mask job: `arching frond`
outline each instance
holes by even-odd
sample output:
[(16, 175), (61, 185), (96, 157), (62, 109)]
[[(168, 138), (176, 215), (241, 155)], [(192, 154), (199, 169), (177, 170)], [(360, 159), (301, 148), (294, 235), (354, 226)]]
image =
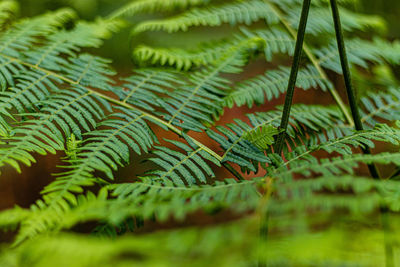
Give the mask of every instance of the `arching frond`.
[(45, 203), (51, 208), (56, 205), (63, 206), (68, 205), (64, 202), (66, 201), (76, 204), (76, 199), (73, 193), (79, 193), (83, 191), (83, 186), (90, 186), (100, 179), (95, 177), (95, 171), (100, 171), (107, 175), (107, 179), (114, 179), (113, 171), (117, 170), (118, 166), (125, 166), (129, 161), (129, 155), (131, 150), (138, 154), (143, 151), (147, 152), (157, 140), (152, 131), (144, 120), (144, 115), (138, 112), (121, 108), (120, 113), (113, 114), (107, 119), (98, 124), (98, 129), (84, 134), (84, 144), (74, 149), (75, 157), (64, 161), (70, 165), (61, 166), (67, 170), (61, 173), (56, 174), (56, 180), (48, 185), (42, 192)]
[[(229, 161), (239, 165), (245, 170), (249, 170), (257, 173), (259, 163), (266, 163), (270, 162), (267, 156), (264, 154), (265, 146), (272, 144), (273, 136), (279, 132), (275, 128), (261, 125), (253, 128), (247, 124), (236, 119), (236, 124), (226, 124), (227, 128), (220, 126), (216, 127), (219, 132), (208, 130), (207, 134), (223, 148), (224, 154), (222, 157), (222, 162)], [(253, 144), (250, 140), (266, 140), (269, 142), (263, 145), (257, 144)], [(250, 137), (253, 133), (257, 133), (254, 139)], [(258, 134), (257, 131), (261, 131)]]
[(348, 174), (354, 174), (354, 169), (358, 167), (360, 163), (371, 164), (371, 163), (388, 164), (392, 163), (396, 165), (400, 164), (400, 158), (398, 153), (381, 153), (376, 155), (360, 154), (346, 155), (342, 157), (326, 158), (320, 160), (310, 155), (301, 159), (297, 159), (291, 162), (292, 158), (288, 156), (288, 160), (290, 161), (290, 169), (286, 169), (286, 167), (278, 171), (279, 179), (290, 180), (294, 174), (299, 174), (308, 177), (314, 174), (317, 174), (325, 176), (330, 176)]
[(174, 88), (182, 86), (184, 78), (177, 72), (159, 69), (142, 69), (135, 71), (134, 75), (127, 78), (122, 79), (123, 83), (122, 87), (113, 88), (113, 92), (117, 95), (122, 102), (131, 104), (143, 109), (153, 111), (158, 104), (158, 99), (162, 96), (167, 94)]
[(17, 60), (22, 56), (21, 53), (29, 50), (33, 43), (40, 41), (40, 38), (48, 35), (55, 31), (57, 27), (61, 27), (67, 21), (74, 19), (75, 13), (69, 9), (64, 9), (50, 13), (30, 19), (26, 19), (18, 22), (4, 32), (0, 37), (0, 79), (1, 89), (4, 90), (7, 84), (14, 85), (12, 75), (18, 74), (20, 70), (24, 70), (26, 68)]
[(114, 18), (128, 16), (132, 16), (136, 14), (145, 12), (149, 13), (153, 13), (157, 11), (163, 12), (167, 12), (172, 11), (178, 9), (185, 9), (194, 6), (202, 5), (206, 4), (210, 2), (210, 0), (136, 0), (138, 1), (133, 1), (129, 4), (124, 6), (117, 10), (112, 13), (109, 17)]
[(168, 98), (164, 98), (160, 101), (160, 106), (165, 110), (162, 114), (168, 122), (188, 130), (198, 131), (205, 128), (204, 125), (211, 125), (215, 117), (219, 116), (222, 109), (222, 102), (220, 96), (225, 94), (231, 83), (230, 81), (220, 76), (222, 74), (235, 74), (241, 72), (241, 67), (245, 65), (249, 56), (253, 51), (257, 51), (262, 43), (259, 39), (250, 39), (242, 42), (228, 50), (215, 61), (212, 66), (203, 69), (188, 76), (189, 83), (185, 84), (178, 89), (171, 92)]
[(255, 30), (250, 30), (246, 28), (242, 27), (241, 30), (242, 34), (248, 38), (252, 38), (257, 37), (262, 38), (266, 44), (264, 48), (264, 53), (267, 61), (271, 61), (274, 54), (279, 54), (277, 53), (286, 54), (292, 56), (294, 51), (295, 43), (295, 39), (285, 30), (277, 26), (275, 26), (270, 29), (264, 30), (265, 29)]
[(49, 35), (46, 41), (43, 45), (35, 49), (26, 52), (27, 61), (33, 65), (51, 70), (55, 70), (57, 71), (61, 70), (61, 65), (65, 68), (69, 67), (69, 62), (59, 55), (66, 55), (74, 57), (76, 52), (77, 52), (84, 47), (97, 47), (102, 44), (102, 40), (110, 36), (112, 32), (116, 31), (121, 27), (120, 22), (112, 20), (100, 20), (100, 19), (92, 23), (82, 22), (78, 22), (76, 26), (71, 30), (64, 30), (58, 31), (53, 34)]
[(389, 88), (388, 92), (382, 93), (372, 93), (360, 99), (360, 103), (362, 104), (360, 112), (362, 117), (361, 121), (369, 127), (373, 127), (382, 120), (391, 121), (400, 120), (400, 114), (398, 108), (399, 103), (400, 99), (400, 92), (399, 88)]
[[(386, 27), (384, 20), (381, 17), (356, 13), (350, 11), (345, 9), (341, 9), (340, 11), (343, 30), (351, 32), (358, 30), (373, 29), (377, 31), (384, 31)], [(327, 7), (319, 8), (314, 7), (310, 11), (310, 17), (307, 24), (306, 32), (315, 35), (319, 35), (323, 33), (334, 33), (334, 27), (331, 12)], [(300, 8), (296, 9), (288, 9), (288, 20), (292, 27), (296, 29), (298, 25), (300, 13)]]
[[(276, 110), (268, 112), (261, 112), (247, 115), (250, 121), (250, 125), (240, 120), (236, 119), (234, 124), (229, 124), (225, 127), (219, 126), (217, 128), (223, 135), (214, 131), (208, 130), (207, 132), (210, 137), (220, 144), (224, 151), (223, 157), (223, 161), (231, 161), (246, 169), (253, 171), (257, 171), (257, 167), (259, 163), (270, 163), (263, 151), (271, 152), (270, 145), (272, 144), (271, 139), (279, 132), (272, 127), (279, 128), (282, 114), (282, 108), (280, 105)], [(327, 107), (297, 104), (292, 106), (292, 114), (289, 119), (288, 133), (289, 137), (287, 140), (289, 149), (295, 149), (297, 146), (305, 144), (311, 146), (326, 142), (330, 140), (342, 137), (352, 133), (351, 128), (344, 124), (342, 115), (338, 109), (334, 107)], [(252, 143), (252, 138), (248, 138), (250, 134), (259, 131), (256, 139)], [(268, 131), (262, 130), (263, 128), (268, 129)], [(263, 139), (267, 141), (262, 143)]]
[[(263, 74), (237, 84), (233, 90), (224, 99), (227, 106), (231, 107), (235, 104), (240, 107), (246, 103), (248, 107), (252, 107), (255, 104), (260, 104), (265, 103), (265, 99), (269, 101), (280, 96), (280, 95), (286, 91), (290, 73), (290, 68), (282, 67), (277, 70), (268, 70)], [(296, 86), (305, 90), (318, 87), (325, 91), (329, 88), (333, 88), (332, 84), (328, 79), (321, 77), (317, 70), (312, 66), (307, 66), (307, 67), (299, 70)]]
[[(377, 39), (373, 42), (360, 39), (352, 39), (346, 42), (346, 46), (347, 48), (349, 61), (350, 63), (364, 68), (368, 68), (368, 62), (377, 63), (382, 63), (384, 60), (397, 65), (399, 61), (395, 62), (394, 63), (393, 58), (398, 58), (400, 53), (400, 47), (398, 42), (390, 42)], [(340, 60), (339, 62), (337, 44), (333, 42), (327, 46), (314, 51), (319, 59), (319, 64), (324, 67), (332, 70), (338, 73), (341, 73)], [(393, 53), (394, 57), (391, 56)]]
[[(277, 215), (284, 214), (298, 210), (309, 210), (320, 213), (327, 213), (339, 210), (345, 210), (354, 214), (361, 213), (370, 213), (376, 211), (382, 204), (396, 211), (398, 205), (398, 201), (394, 199), (395, 193), (398, 189), (398, 183), (390, 181), (379, 181), (368, 178), (346, 175), (344, 176), (325, 176), (314, 179), (304, 179), (295, 181), (288, 183), (276, 183), (275, 188), (276, 198), (271, 200), (268, 207), (270, 212)], [(339, 195), (334, 193), (340, 192)]]
[[(0, 166), (9, 164), (20, 171), (19, 161), (28, 166), (35, 160), (31, 153), (35, 152), (41, 154), (53, 153), (64, 148), (64, 143), (66, 136), (70, 136), (72, 133), (80, 139), (83, 131), (90, 131), (96, 124), (96, 119), (101, 119), (104, 115), (104, 107), (108, 107), (107, 103), (81, 88), (76, 87), (74, 90), (65, 90), (49, 99), (42, 102), (43, 107), (40, 109), (40, 113), (25, 114), (34, 118), (23, 122), (19, 126), (13, 129), (13, 135), (2, 141), (7, 141), (8, 144), (0, 148)], [(99, 103), (103, 104), (102, 108)]]
[(168, 19), (156, 21), (149, 21), (141, 23), (134, 28), (134, 32), (138, 33), (146, 31), (157, 31), (162, 30), (170, 33), (180, 31), (187, 31), (189, 27), (198, 26), (218, 26), (224, 23), (228, 23), (231, 25), (244, 24), (248, 25), (256, 21), (263, 19), (270, 23), (275, 23), (279, 20), (271, 8), (270, 4), (266, 1), (254, 0), (249, 1), (237, 1), (217, 7), (211, 9), (206, 7), (202, 9), (192, 9), (181, 15)]
[[(136, 214), (145, 217), (154, 215), (162, 221), (167, 219), (172, 216), (178, 219), (183, 219), (186, 215), (199, 210), (207, 210), (211, 211), (215, 208), (222, 207), (232, 207), (232, 212), (241, 212), (249, 208), (254, 208), (260, 197), (257, 191), (257, 184), (253, 181), (248, 181), (238, 182), (232, 179), (227, 179), (224, 181), (217, 181), (212, 185), (207, 185), (186, 187), (176, 186), (172, 182), (164, 181), (156, 182), (149, 180), (145, 180), (141, 182), (111, 186), (113, 196), (117, 197), (116, 201), (111, 205), (116, 205), (111, 209), (117, 217), (117, 212), (119, 203), (123, 205), (130, 205), (133, 211), (137, 210)], [(148, 207), (139, 208), (141, 203), (147, 202)], [(170, 205), (167, 203), (175, 203), (176, 205)], [(133, 214), (127, 214), (121, 218)]]
[(35, 71), (25, 71), (14, 77), (16, 81), (16, 85), (4, 92), (0, 92), (0, 113), (2, 118), (0, 123), (1, 125), (1, 136), (8, 136), (10, 130), (10, 126), (6, 119), (13, 120), (14, 119), (10, 111), (14, 108), (21, 113), (28, 111), (35, 112), (35, 104), (49, 96), (51, 90), (55, 92), (59, 90), (58, 89), (55, 83), (60, 82), (60, 80), (56, 78), (50, 77), (46, 74)]
[(163, 66), (165, 65), (174, 66), (178, 70), (188, 70), (193, 67), (205, 66), (211, 63), (217, 59), (217, 58), (232, 45), (223, 41), (222, 43), (213, 45), (209, 45), (204, 47), (201, 46), (194, 50), (189, 50), (178, 48), (156, 48), (148, 46), (142, 45), (135, 48), (133, 52), (133, 57), (139, 62), (146, 64), (155, 65), (159, 65)]
[(171, 180), (174, 184), (181, 185), (186, 184), (191, 185), (199, 183), (207, 183), (207, 177), (214, 178), (214, 173), (205, 160), (209, 161), (220, 167), (220, 163), (218, 159), (214, 158), (206, 151), (201, 147), (199, 147), (189, 141), (190, 146), (184, 144), (180, 142), (171, 140), (166, 140), (184, 151), (183, 153), (163, 146), (158, 146), (154, 152), (152, 153), (158, 157), (148, 159), (160, 166), (163, 170), (157, 170), (153, 171), (148, 175), (152, 180), (159, 181)]

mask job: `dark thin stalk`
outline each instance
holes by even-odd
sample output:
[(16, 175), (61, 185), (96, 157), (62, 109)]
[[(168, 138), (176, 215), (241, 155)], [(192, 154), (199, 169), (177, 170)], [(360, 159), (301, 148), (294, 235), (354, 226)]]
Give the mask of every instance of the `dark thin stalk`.
[[(345, 84), (346, 89), (353, 118), (355, 125), (356, 130), (360, 131), (363, 130), (363, 126), (360, 117), (359, 111), (357, 106), (355, 94), (352, 86), (351, 77), (344, 41), (341, 25), (339, 12), (337, 2), (336, 0), (330, 0), (335, 28), (337, 42), (339, 53)], [(389, 240), (390, 236), (389, 232), (390, 228), (389, 221), (389, 211), (384, 207), (380, 208), (381, 215), (380, 217), (384, 234), (384, 238), (386, 267), (394, 267), (393, 248), (391, 240)], [(372, 177), (375, 179), (381, 179), (379, 173), (375, 164), (369, 164), (368, 167)], [(362, 149), (364, 154), (372, 154), (369, 148)]]
[[(281, 120), (280, 128), (281, 132), (276, 139), (276, 142), (274, 147), (275, 153), (280, 155), (282, 151), (285, 141), (286, 135), (291, 109), (294, 93), (300, 62), (302, 53), (306, 27), (309, 14), (311, 0), (304, 0), (297, 34), (296, 43), (293, 61), (287, 90), (283, 112)], [(268, 214), (267, 209), (262, 218), (260, 232), (260, 238), (266, 243), (268, 239), (268, 232), (269, 228), (268, 219)], [(260, 261), (258, 264), (259, 267), (263, 267), (266, 266), (266, 263)]]
[[(354, 89), (353, 89), (347, 56), (342, 30), (339, 12), (336, 0), (330, 0), (335, 28), (335, 30), (340, 59), (342, 69), (348, 98), (350, 107), (354, 122), (356, 131), (362, 131), (363, 127), (360, 116), (359, 111), (356, 100)], [(379, 172), (374, 164), (369, 164), (368, 167), (372, 177), (375, 179), (380, 179)], [(371, 154), (370, 148), (363, 148), (363, 153), (367, 154)]]
[(281, 154), (285, 141), (286, 135), (291, 109), (294, 93), (298, 72), (301, 57), (302, 53), (306, 27), (308, 18), (311, 0), (304, 0), (299, 25), (296, 42), (294, 57), (292, 65), (291, 70), (285, 101), (280, 127), (281, 131), (276, 140), (274, 149), (276, 154)]
[(225, 162), (221, 164), (224, 166), (222, 167), (224, 167), (232, 174), (240, 181), (244, 181), (245, 180), (241, 174), (235, 170), (232, 166)]

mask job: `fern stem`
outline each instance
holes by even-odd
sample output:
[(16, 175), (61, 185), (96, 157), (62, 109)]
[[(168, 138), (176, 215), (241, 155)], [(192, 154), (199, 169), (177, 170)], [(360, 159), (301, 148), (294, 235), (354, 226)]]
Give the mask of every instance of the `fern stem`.
[(300, 62), (302, 53), (306, 27), (309, 13), (311, 0), (304, 0), (303, 3), (302, 9), (297, 36), (295, 49), (293, 62), (289, 79), (288, 85), (282, 117), (280, 127), (281, 133), (278, 135), (276, 144), (275, 145), (275, 153), (281, 154), (285, 140), (289, 119), (293, 98), (297, 77)]
[[(330, 0), (335, 29), (336, 36), (339, 53), (340, 60), (344, 78), (345, 84), (346, 89), (351, 111), (354, 122), (355, 128), (358, 131), (362, 131), (363, 127), (356, 99), (354, 90), (352, 85), (351, 76), (346, 50), (344, 43), (343, 33), (342, 30), (339, 12), (336, 0)], [(368, 167), (372, 177), (376, 179), (380, 179), (379, 172), (374, 164), (369, 164)], [(363, 152), (366, 154), (371, 154), (371, 150), (368, 148), (362, 148)]]
[[(363, 127), (358, 108), (356, 101), (355, 93), (352, 84), (350, 71), (344, 41), (340, 18), (338, 6), (336, 0), (330, 0), (335, 29), (336, 36), (340, 59), (342, 69), (347, 93), (352, 114), (356, 130), (360, 131), (363, 130)], [(394, 259), (393, 248), (391, 240), (390, 241), (389, 213), (386, 207), (382, 206), (380, 209), (380, 218), (383, 230), (384, 240), (385, 259), (385, 263), (386, 267), (394, 267)], [(375, 164), (369, 164), (368, 167), (372, 177), (375, 179), (380, 179), (380, 175), (377, 168)], [(371, 154), (371, 150), (368, 148), (362, 148), (364, 154)]]
[[(345, 103), (343, 101), (335, 88), (328, 87), (330, 93), (336, 102), (344, 116), (347, 122), (352, 126), (354, 125), (353, 119), (347, 108)], [(329, 80), (326, 72), (322, 68), (318, 62), (318, 61), (305, 41), (303, 44), (303, 50), (308, 59), (309, 59), (321, 77), (321, 78)], [(297, 35), (296, 31), (292, 28), (290, 24), (281, 13), (278, 8), (271, 3), (272, 9), (291, 36), (296, 40), (296, 35)]]

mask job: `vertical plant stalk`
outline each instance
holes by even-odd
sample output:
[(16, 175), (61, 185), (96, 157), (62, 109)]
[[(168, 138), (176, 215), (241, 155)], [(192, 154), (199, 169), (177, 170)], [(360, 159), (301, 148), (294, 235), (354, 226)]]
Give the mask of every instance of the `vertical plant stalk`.
[[(283, 147), (285, 143), (286, 135), (291, 109), (298, 72), (299, 67), (304, 44), (305, 32), (309, 14), (311, 0), (304, 0), (297, 34), (296, 43), (293, 61), (291, 69), (285, 101), (283, 112), (281, 119), (280, 129), (281, 131), (277, 137), (276, 142), (274, 147), (275, 153), (280, 155), (282, 151)], [(269, 228), (268, 217), (268, 210), (266, 209), (261, 215), (260, 237), (264, 242), (268, 242), (268, 234)], [(261, 267), (267, 266), (265, 262), (259, 261), (258, 266)], [(271, 193), (267, 191), (267, 195)]]
[[(339, 12), (338, 6), (336, 0), (330, 0), (335, 29), (336, 36), (340, 59), (341, 65), (343, 72), (344, 80), (349, 102), (356, 130), (359, 131), (363, 130), (363, 126), (361, 121), (358, 107), (356, 101), (355, 93), (353, 89), (350, 70), (345, 47)], [(386, 263), (386, 267), (394, 267), (393, 250), (392, 244), (389, 238), (389, 215), (388, 211), (385, 207), (381, 207), (381, 221), (383, 229), (384, 235), (385, 255)], [(372, 177), (375, 179), (380, 179), (379, 173), (375, 164), (369, 164), (368, 167)], [(371, 154), (371, 150), (368, 148), (363, 148), (363, 153), (367, 154)]]
[[(356, 131), (362, 131), (363, 127), (356, 99), (355, 94), (352, 83), (348, 60), (345, 46), (341, 24), (339, 12), (336, 0), (330, 0), (335, 29), (335, 31), (339, 53), (340, 61), (343, 73), (344, 80), (350, 107)], [(380, 176), (376, 167), (374, 164), (369, 164), (368, 167), (372, 177), (375, 179), (380, 179)], [(363, 153), (367, 154), (371, 154), (370, 148), (363, 148)]]
[[(338, 93), (335, 88), (328, 87), (328, 89), (333, 98), (339, 107), (349, 125), (353, 126), (354, 124), (352, 117), (346, 105), (343, 101)], [(308, 58), (312, 64), (316, 69), (321, 77), (321, 78), (329, 80), (326, 72), (322, 68), (306, 42), (303, 42), (303, 52)], [(284, 16), (280, 11), (274, 4), (270, 3), (273, 11), (279, 19), (283, 25), (292, 37), (296, 40), (297, 31), (293, 29), (290, 23), (286, 20)]]
[(285, 101), (280, 127), (281, 131), (276, 140), (274, 149), (276, 154), (281, 154), (285, 141), (286, 135), (291, 109), (294, 93), (298, 72), (300, 62), (302, 53), (306, 27), (309, 14), (311, 0), (304, 0), (303, 3), (301, 15), (299, 25), (296, 42), (294, 57), (292, 65), (291, 70)]

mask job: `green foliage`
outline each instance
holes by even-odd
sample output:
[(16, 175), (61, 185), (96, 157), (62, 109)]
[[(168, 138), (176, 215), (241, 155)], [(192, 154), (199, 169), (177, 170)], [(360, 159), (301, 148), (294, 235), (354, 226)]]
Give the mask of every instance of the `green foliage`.
[[(242, 266), (251, 266), (265, 263), (269, 266), (357, 266), (382, 266), (383, 242), (374, 240), (383, 235), (374, 219), (384, 207), (393, 219), (400, 209), (398, 173), (400, 155), (396, 150), (400, 143), (400, 89), (394, 74), (379, 85), (379, 91), (366, 87), (358, 95), (361, 120), (367, 130), (358, 132), (338, 91), (344, 90), (336, 80), (342, 72), (327, 0), (313, 1), (297, 87), (306, 90), (315, 89), (332, 95), (337, 105), (296, 104), (292, 106), (283, 153), (278, 155), (273, 147), (284, 107), (271, 107), (271, 101), (279, 99), (285, 92), (290, 74), (289, 64), (294, 48), (301, 4), (299, 0), (210, 1), (206, 0), (136, 0), (117, 10), (107, 17), (90, 22), (79, 20), (72, 9), (56, 10), (30, 18), (17, 19), (19, 5), (14, 1), (2, 1), (0, 6), (0, 166), (4, 170), (7, 166), (24, 173), (37, 159), (37, 155), (57, 154), (63, 159), (51, 182), (42, 189), (40, 198), (28, 208), (15, 207), (0, 213), (0, 229), (16, 231), (12, 243), (1, 248), (0, 265), (5, 266), (173, 266)], [(379, 34), (385, 30), (383, 18), (357, 13), (352, 7), (356, 0), (339, 0), (350, 62), (354, 71), (379, 82), (385, 74), (372, 71), (377, 68), (384, 72), (399, 64), (400, 52), (399, 40), (388, 41)], [(127, 23), (120, 19), (147, 13), (133, 29), (132, 54), (136, 68), (128, 75), (116, 74), (110, 60), (90, 54)], [(265, 111), (248, 113), (246, 117), (223, 125), (219, 120), (226, 110), (246, 105), (251, 108), (257, 105)], [(185, 36), (186, 47), (163, 43), (165, 34), (172, 35), (190, 31), (191, 36), (200, 34), (200, 44)], [(384, 165), (382, 180), (367, 178), (362, 169), (367, 164)], [(155, 233), (144, 233), (170, 224), (177, 226), (195, 223), (200, 219), (207, 221), (202, 226)], [(347, 220), (356, 221), (366, 236), (359, 235), (342, 225)], [(224, 38), (216, 40), (200, 33), (204, 30), (224, 31)], [(257, 76), (251, 72), (253, 62), (267, 62)], [(140, 37), (150, 32), (158, 45), (144, 43)], [(367, 250), (373, 258), (353, 256)], [(361, 154), (358, 149), (375, 149), (373, 154)], [(258, 235), (268, 229), (268, 242)], [(343, 240), (354, 240), (339, 250)], [(343, 256), (344, 248), (356, 254)], [(72, 233), (83, 230), (94, 235)], [(373, 33), (373, 38), (362, 38)]]

